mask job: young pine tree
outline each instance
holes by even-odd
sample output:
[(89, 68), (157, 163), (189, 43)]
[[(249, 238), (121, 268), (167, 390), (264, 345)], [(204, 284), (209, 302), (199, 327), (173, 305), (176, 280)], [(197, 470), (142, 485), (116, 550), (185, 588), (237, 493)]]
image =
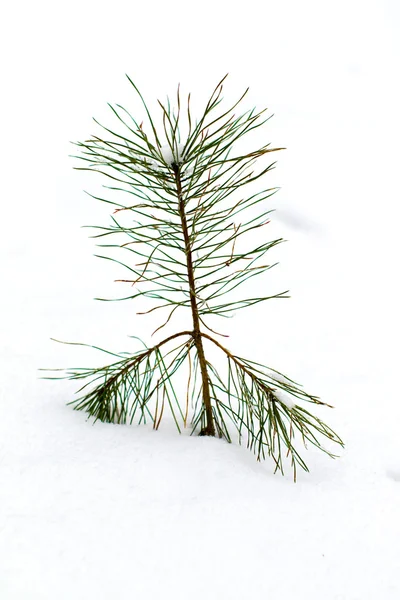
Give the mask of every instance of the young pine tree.
[[(145, 101), (136, 86), (128, 77), (143, 106), (146, 125), (138, 121), (121, 105), (110, 106), (119, 129), (100, 126), (103, 134), (77, 144), (82, 153), (77, 157), (85, 163), (80, 169), (100, 172), (111, 183), (105, 187), (114, 193), (113, 199), (92, 196), (113, 207), (110, 227), (96, 227), (101, 232), (93, 236), (113, 241), (101, 246), (120, 250), (123, 260), (107, 257), (128, 269), (131, 294), (124, 299), (148, 298), (152, 304), (147, 313), (166, 309), (166, 318), (154, 333), (159, 331), (182, 311), (191, 311), (190, 329), (176, 332), (130, 356), (112, 353), (114, 361), (100, 368), (66, 370), (63, 378), (85, 380), (79, 397), (71, 402), (75, 409), (85, 411), (96, 420), (116, 423), (151, 422), (157, 430), (167, 405), (179, 430), (190, 421), (191, 431), (207, 436), (219, 436), (230, 442), (233, 431), (259, 458), (272, 457), (276, 469), (283, 473), (285, 453), (289, 457), (296, 478), (296, 466), (308, 469), (295, 444), (298, 438), (304, 445), (309, 442), (332, 457), (332, 453), (321, 444), (321, 437), (343, 446), (337, 434), (305, 408), (305, 403), (328, 406), (280, 372), (230, 352), (210, 325), (210, 317), (229, 317), (235, 311), (272, 298), (284, 298), (286, 293), (256, 297), (240, 296), (238, 288), (254, 277), (263, 275), (271, 266), (261, 263), (265, 253), (283, 240), (253, 242), (256, 230), (268, 223), (269, 208), (266, 201), (277, 189), (268, 189), (255, 192), (252, 183), (266, 175), (275, 163), (257, 168), (261, 158), (280, 149), (267, 144), (248, 153), (237, 151), (243, 138), (267, 121), (263, 111), (250, 110), (238, 116), (234, 111), (247, 92), (230, 108), (221, 108), (224, 77), (216, 87), (197, 122), (192, 117), (189, 95), (183, 108), (178, 86), (175, 111), (169, 103), (159, 102), (162, 126), (158, 129)], [(210, 360), (206, 350), (212, 346), (220, 352), (222, 359), (218, 368)], [(184, 397), (176, 388), (183, 376), (186, 380)]]

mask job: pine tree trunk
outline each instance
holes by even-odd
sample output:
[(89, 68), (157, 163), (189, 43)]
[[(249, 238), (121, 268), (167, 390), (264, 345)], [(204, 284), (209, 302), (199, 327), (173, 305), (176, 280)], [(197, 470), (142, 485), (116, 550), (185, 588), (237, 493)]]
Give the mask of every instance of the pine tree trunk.
[(173, 162), (172, 167), (174, 171), (177, 189), (179, 206), (179, 210), (184, 238), (188, 276), (190, 297), (193, 323), (193, 330), (192, 335), (198, 355), (200, 367), (202, 383), (202, 398), (206, 416), (206, 426), (201, 429), (200, 435), (215, 436), (215, 429), (210, 394), (210, 388), (207, 370), (207, 367), (200, 328), (200, 323), (197, 302), (192, 255), (189, 235), (182, 191), (179, 165)]

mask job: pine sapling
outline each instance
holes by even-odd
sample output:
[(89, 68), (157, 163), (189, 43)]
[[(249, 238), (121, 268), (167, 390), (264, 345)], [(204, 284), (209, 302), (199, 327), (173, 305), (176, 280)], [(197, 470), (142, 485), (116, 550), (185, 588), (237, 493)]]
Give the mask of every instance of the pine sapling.
[[(114, 208), (109, 227), (96, 227), (95, 237), (113, 241), (100, 246), (111, 252), (118, 251), (123, 259), (107, 255), (102, 257), (126, 268), (130, 276), (122, 281), (131, 291), (123, 300), (146, 298), (153, 304), (146, 313), (166, 310), (166, 319), (154, 330), (157, 334), (180, 313), (190, 311), (192, 325), (128, 356), (101, 350), (113, 356), (113, 362), (99, 368), (66, 369), (61, 377), (85, 382), (71, 403), (76, 410), (85, 411), (96, 420), (115, 423), (150, 423), (158, 430), (166, 407), (170, 410), (179, 432), (190, 423), (192, 433), (206, 436), (220, 436), (230, 443), (233, 433), (254, 452), (258, 460), (272, 457), (275, 468), (283, 473), (285, 454), (289, 457), (295, 477), (297, 465), (309, 471), (295, 443), (298, 439), (305, 445), (309, 442), (333, 458), (333, 453), (322, 445), (321, 438), (343, 446), (342, 440), (331, 428), (305, 408), (305, 403), (329, 406), (278, 371), (232, 353), (220, 340), (221, 334), (210, 328), (211, 317), (231, 317), (233, 312), (273, 298), (287, 298), (287, 291), (270, 296), (243, 297), (238, 294), (238, 287), (272, 267), (261, 260), (269, 250), (279, 244), (283, 239), (255, 243), (257, 230), (269, 223), (267, 201), (276, 191), (276, 187), (255, 192), (253, 183), (266, 175), (276, 163), (263, 164), (263, 159), (283, 148), (272, 148), (267, 144), (250, 152), (238, 151), (243, 138), (266, 123), (265, 111), (249, 110), (237, 116), (235, 111), (248, 90), (230, 108), (221, 108), (223, 85), (226, 75), (214, 90), (198, 121), (193, 121), (189, 93), (183, 109), (179, 86), (174, 110), (170, 102), (159, 103), (161, 119), (159, 128), (136, 85), (127, 77), (143, 106), (145, 123), (137, 120), (121, 105), (110, 106), (117, 126), (110, 129), (97, 122), (103, 133), (76, 144), (82, 164), (78, 169), (99, 172), (111, 182), (106, 187), (112, 199), (92, 196)], [(222, 359), (217, 366), (211, 362), (206, 350), (212, 347), (220, 352)], [(185, 394), (177, 390), (184, 378)], [(242, 187), (249, 191), (243, 197)]]

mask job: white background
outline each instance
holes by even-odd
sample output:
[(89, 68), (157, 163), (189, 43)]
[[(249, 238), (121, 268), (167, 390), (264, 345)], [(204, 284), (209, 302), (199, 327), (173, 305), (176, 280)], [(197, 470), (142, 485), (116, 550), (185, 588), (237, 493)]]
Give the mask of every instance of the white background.
[[(198, 597), (238, 598), (245, 594), (282, 598), (365, 600), (398, 598), (400, 464), (399, 460), (398, 323), (399, 111), (400, 4), (394, 0), (318, 2), (290, 0), (254, 2), (241, 3), (207, 2), (16, 2), (2, 9), (1, 41), (1, 206), (0, 267), (1, 405), (0, 442), (1, 495), (0, 590), (3, 599)], [(53, 343), (49, 338), (98, 344), (114, 350), (128, 350), (127, 335), (148, 335), (155, 328), (129, 304), (95, 303), (94, 296), (116, 295), (113, 269), (92, 256), (96, 249), (82, 225), (107, 223), (107, 210), (82, 192), (93, 190), (95, 176), (73, 172), (70, 141), (83, 140), (95, 132), (92, 115), (105, 122), (113, 117), (105, 104), (118, 102), (140, 115), (141, 109), (124, 75), (128, 73), (155, 109), (157, 98), (173, 95), (179, 82), (200, 107), (225, 72), (230, 72), (224, 95), (229, 103), (250, 85), (249, 103), (275, 114), (262, 133), (271, 144), (285, 147), (267, 185), (283, 187), (270, 201), (276, 211), (270, 233), (288, 239), (273, 255), (281, 264), (265, 276), (274, 293), (290, 288), (292, 300), (272, 301), (244, 311), (228, 324), (232, 350), (286, 372), (336, 408), (323, 416), (345, 438), (346, 452), (335, 462), (311, 452), (306, 457), (312, 473), (302, 475), (297, 485), (270, 475), (272, 465), (257, 465), (247, 451), (212, 440), (181, 439), (166, 427), (155, 439), (148, 431), (86, 423), (84, 416), (65, 407), (75, 388), (69, 384), (38, 381), (38, 367), (85, 366), (91, 356), (78, 349)]]

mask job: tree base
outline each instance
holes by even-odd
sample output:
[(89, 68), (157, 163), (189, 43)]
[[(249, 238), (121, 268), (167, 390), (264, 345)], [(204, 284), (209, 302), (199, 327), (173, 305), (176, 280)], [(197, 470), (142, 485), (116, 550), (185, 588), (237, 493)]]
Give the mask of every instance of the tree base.
[(199, 436), (208, 436), (215, 437), (215, 429), (210, 427), (203, 427), (199, 433)]

